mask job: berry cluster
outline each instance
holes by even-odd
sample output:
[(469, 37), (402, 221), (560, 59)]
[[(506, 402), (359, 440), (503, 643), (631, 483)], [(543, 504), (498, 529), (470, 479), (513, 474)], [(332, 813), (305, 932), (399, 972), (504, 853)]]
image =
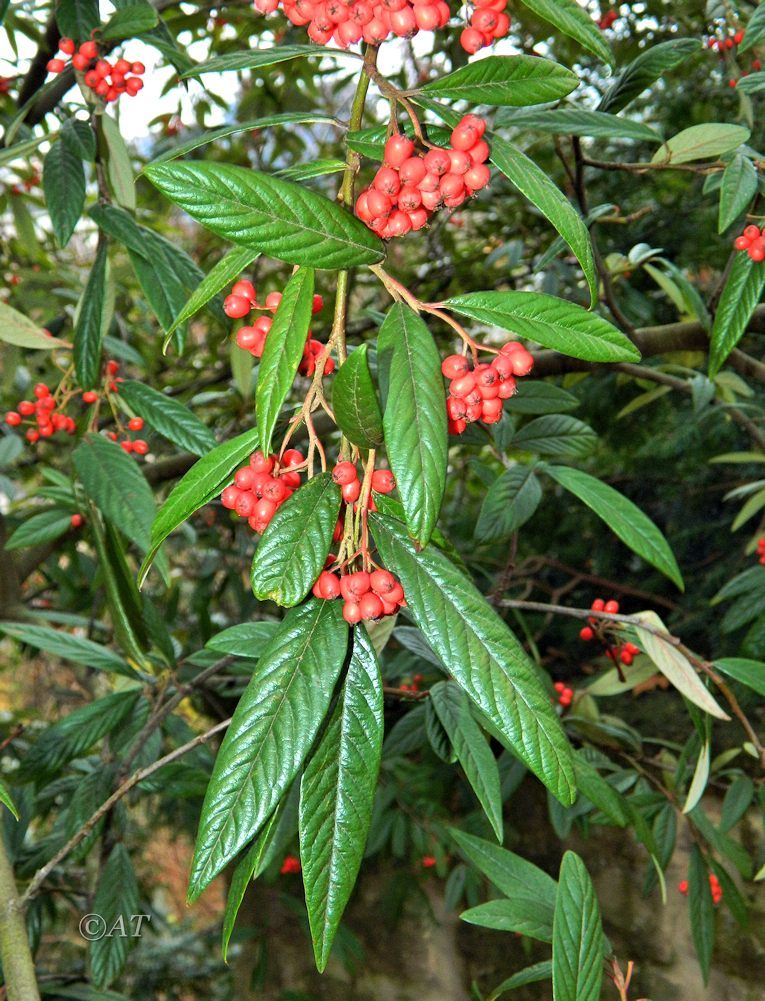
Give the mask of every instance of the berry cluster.
[(287, 855), (284, 859), (279, 873), (283, 875), (290, 874), (297, 874), (301, 872), (301, 864), (299, 859), (293, 855)]
[(560, 706), (567, 709), (571, 704), (574, 696), (574, 690), (562, 682), (555, 682), (553, 686), (554, 689), (558, 695), (557, 701)]
[(489, 364), (477, 364), (471, 371), (469, 359), (464, 355), (451, 355), (444, 359), (441, 366), (442, 373), (450, 382), (447, 406), (449, 433), (460, 434), (464, 432), (468, 424), (480, 420), (487, 424), (494, 424), (501, 420), (504, 400), (510, 398), (517, 390), (516, 378), (528, 375), (533, 366), (533, 357), (520, 342), (507, 342)]
[(113, 63), (98, 57), (98, 47), (96, 42), (91, 40), (83, 43), (77, 49), (74, 41), (70, 38), (62, 38), (59, 44), (59, 55), (47, 62), (47, 69), (50, 73), (57, 74), (63, 72), (67, 64), (66, 57), (70, 57), (74, 70), (85, 73), (84, 83), (107, 102), (114, 102), (123, 94), (133, 97), (143, 88), (144, 83), (141, 78), (145, 72), (145, 66), (139, 62), (130, 62), (122, 57)]
[(615, 22), (619, 16), (618, 12), (614, 9), (610, 9), (601, 15), (601, 16), (597, 22), (598, 26), (601, 30), (608, 30)]
[(487, 46), (491, 45), (493, 41), (504, 37), (508, 34), (512, 20), (505, 12), (507, 0), (474, 0), (475, 6), (470, 17), (470, 26), (463, 30), (460, 37), (460, 43), (464, 50), (472, 54)]
[[(294, 26), (307, 26), (308, 36), (317, 44), (326, 45), (331, 42), (343, 48), (361, 41), (377, 46), (391, 37), (409, 38), (421, 31), (432, 31), (446, 26), (451, 16), (449, 5), (445, 0), (255, 0), (255, 9), (263, 15), (276, 11), (281, 4), (284, 14)], [(504, 12), (507, 0), (477, 0), (468, 27), (462, 33), (460, 41), (465, 51), (472, 53), (509, 33), (510, 19)]]
[[(616, 645), (606, 644), (606, 656), (614, 662), (618, 661), (627, 666), (632, 664), (635, 656), (640, 652), (639, 648), (630, 642), (618, 643)], [(615, 615), (619, 613), (620, 607), (619, 603), (613, 599), (608, 600), (596, 599), (591, 606), (592, 610)], [(595, 637), (595, 628), (598, 624), (599, 620), (594, 617), (588, 620), (590, 624), (581, 629), (579, 635), (582, 640), (589, 642)], [(598, 638), (603, 639), (602, 633)]]
[[(347, 504), (355, 503), (360, 497), (362, 485), (355, 464), (347, 460), (343, 460), (335, 465), (332, 475), (333, 479), (341, 488), (342, 499)], [(389, 494), (395, 489), (395, 479), (390, 471), (386, 469), (373, 470), (371, 480), (371, 490), (381, 494)], [(371, 511), (377, 510), (373, 500), (370, 496), (368, 506)]]
[(18, 427), (24, 424), (29, 425), (24, 434), (29, 444), (35, 444), (42, 438), (49, 438), (59, 431), (72, 435), (76, 433), (76, 423), (72, 417), (62, 412), (61, 400), (57, 400), (45, 383), (37, 383), (33, 389), (34, 400), (21, 400), (14, 411), (9, 411), (5, 416), (5, 423), (11, 427)]
[(753, 261), (758, 262), (765, 260), (765, 233), (757, 225), (749, 225), (744, 230), (742, 234), (735, 239), (734, 244), (735, 249), (741, 251), (745, 251)]
[[(718, 878), (714, 873), (709, 873), (709, 884), (713, 902), (716, 907), (723, 900), (723, 891)], [(681, 894), (687, 895), (689, 891), (689, 883), (687, 879), (683, 879), (678, 885), (678, 889)]]
[(257, 534), (262, 534), (278, 509), (301, 483), (299, 468), (305, 465), (305, 459), (301, 452), (289, 448), (279, 459), (276, 455), (265, 456), (260, 450), (252, 454), (247, 465), (240, 468), (235, 474), (233, 484), (222, 490), (221, 501), (224, 507), (247, 519), (249, 525)]
[(348, 573), (336, 573), (326, 570), (320, 574), (313, 588), (313, 596), (326, 600), (342, 597), (344, 601), (343, 610), (343, 618), (350, 624), (355, 624), (363, 620), (376, 620), (384, 616), (395, 614), (401, 606), (406, 604), (402, 586), (393, 574), (381, 568), (370, 573), (364, 570)]
[(743, 30), (732, 30), (723, 25), (722, 34), (718, 32), (708, 37), (706, 46), (710, 49), (715, 49), (722, 54), (741, 44), (745, 34)]
[[(282, 299), (282, 292), (272, 292), (267, 295), (263, 304), (258, 304), (256, 289), (249, 280), (239, 280), (233, 286), (230, 293), (224, 300), (224, 311), (230, 318), (241, 319), (247, 316), (254, 310), (275, 313)], [(271, 316), (263, 315), (255, 320), (253, 324), (243, 326), (237, 331), (236, 342), (238, 346), (258, 358), (262, 356), (273, 321)], [(312, 376), (316, 367), (316, 359), (324, 349), (324, 345), (319, 341), (314, 339), (309, 332), (301, 361), (298, 370), (301, 375)], [(315, 294), (313, 301), (312, 313), (316, 314), (322, 310), (324, 303), (321, 295)], [(334, 370), (335, 362), (331, 357), (326, 359), (324, 373), (329, 374)]]
[(762, 537), (757, 540), (757, 544), (756, 549), (759, 561), (761, 564), (765, 564), (765, 537)]
[(398, 687), (400, 692), (418, 692), (421, 690), (421, 686), (424, 680), (424, 676), (418, 673), (411, 676), (411, 682), (401, 682)]
[(451, 133), (451, 145), (449, 149), (433, 147), (424, 153), (416, 150), (413, 140), (397, 132), (390, 136), (385, 145), (383, 166), (379, 168), (370, 186), (361, 192), (355, 206), (356, 215), (371, 229), (384, 239), (400, 237), (424, 227), (430, 215), (441, 206), (455, 208), (489, 183), (490, 172), (486, 162), (491, 152), (483, 137), (487, 124), (480, 117), (471, 114), (464, 117)]

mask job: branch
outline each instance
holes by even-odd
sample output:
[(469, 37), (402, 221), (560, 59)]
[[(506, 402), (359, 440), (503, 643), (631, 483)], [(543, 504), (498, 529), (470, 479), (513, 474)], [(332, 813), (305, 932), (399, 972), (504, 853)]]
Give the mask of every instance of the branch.
[(40, 995), (38, 989), (34, 964), (29, 944), (24, 915), (24, 906), (18, 895), (14, 874), (7, 852), (4, 838), (0, 831), (0, 958), (2, 965), (4, 980), (8, 990), (8, 1001), (39, 1001)]

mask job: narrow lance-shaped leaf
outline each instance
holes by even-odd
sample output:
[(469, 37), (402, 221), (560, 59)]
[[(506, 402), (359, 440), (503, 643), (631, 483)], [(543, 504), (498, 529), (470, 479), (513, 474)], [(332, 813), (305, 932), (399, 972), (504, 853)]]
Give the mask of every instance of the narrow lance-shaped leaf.
[(82, 213), (85, 200), (85, 175), (82, 161), (64, 141), (54, 142), (45, 157), (43, 167), (43, 188), (45, 195), (46, 206), (50, 215), (54, 233), (59, 246), (64, 247), (68, 242)]
[(128, 380), (120, 385), (120, 396), (135, 413), (143, 417), (147, 424), (171, 442), (200, 456), (209, 453), (217, 444), (211, 431), (185, 406), (172, 397), (158, 391), (146, 384), (133, 380)]
[(102, 140), (102, 152), (107, 162), (107, 175), (111, 190), (117, 203), (128, 210), (135, 210), (136, 206), (135, 183), (134, 174), (129, 152), (116, 122), (110, 115), (103, 113), (98, 118), (101, 128)]
[(715, 937), (715, 924), (714, 905), (711, 894), (708, 877), (708, 870), (698, 846), (693, 844), (688, 872), (689, 892), (689, 910), (692, 935), (704, 982), (708, 982)]
[(548, 132), (553, 134), (611, 138), (628, 138), (657, 144), (662, 140), (657, 132), (643, 123), (601, 112), (589, 111), (577, 108), (553, 108), (544, 110), (534, 109), (499, 113), (496, 120), (497, 125)]
[(288, 613), (258, 664), (257, 669), (240, 700), (219, 751), (203, 805), (190, 879), (189, 898), (194, 900), (239, 851), (256, 836), (295, 777), (311, 747), (327, 711), (346, 654), (348, 629), (342, 618), (339, 603), (314, 599)]
[(714, 378), (745, 332), (750, 319), (765, 287), (765, 262), (754, 262), (746, 252), (738, 252), (729, 273), (718, 304), (713, 323), (709, 356), (709, 377)]
[(259, 48), (228, 53), (191, 67), (183, 73), (181, 78), (185, 79), (209, 72), (219, 73), (229, 71), (238, 71), (261, 68), (297, 58), (323, 58), (329, 56), (343, 57), (349, 59), (359, 59), (358, 54), (352, 51), (325, 48), (317, 49), (315, 45), (279, 45), (271, 48)]
[[(135, 945), (138, 936), (134, 935), (139, 898), (138, 884), (127, 850), (122, 842), (118, 842), (113, 848), (102, 870), (92, 905), (92, 912), (101, 917), (107, 933), (90, 941), (89, 948), (90, 971), (93, 981), (98, 988), (107, 988), (125, 968), (130, 948)], [(124, 929), (124, 933), (109, 934), (115, 927)]]
[(429, 330), (419, 316), (400, 302), (392, 307), (380, 329), (378, 337), (378, 363), (384, 386), (385, 403), (383, 419), (386, 446), (391, 467), (397, 482), (409, 529), (420, 544), (427, 545), (437, 520), (445, 489), (448, 446), (446, 404), (439, 354)]
[(579, 261), (588, 284), (593, 306), (597, 298), (597, 283), (593, 253), (589, 233), (581, 217), (564, 195), (539, 166), (517, 147), (493, 134), (490, 140), (491, 159), (496, 166), (547, 219), (565, 241)]
[(290, 279), (285, 289), (273, 319), (273, 323), (267, 337), (259, 369), (256, 396), (256, 411), (258, 424), (261, 429), (260, 449), (266, 455), (270, 453), (272, 436), (282, 406), (292, 385), (305, 348), (312, 312), (314, 273), (311, 268), (300, 268)]
[(523, 5), (531, 10), (538, 16), (551, 24), (559, 31), (575, 39), (585, 48), (611, 66), (614, 62), (614, 55), (601, 30), (587, 11), (574, 0), (522, 0)]
[(354, 886), (362, 860), (371, 819), (381, 755), (383, 732), (383, 696), (379, 665), (370, 638), (361, 624), (354, 629), (353, 647), (345, 682), (339, 701), (320, 743), (307, 765), (301, 781), (300, 810), (300, 846), (306, 902), (317, 967), (321, 972), (325, 969), (338, 926)]
[(647, 49), (628, 65), (609, 87), (598, 106), (598, 111), (615, 113), (621, 110), (655, 82), (665, 73), (676, 67), (691, 55), (703, 51), (699, 39), (687, 38), (671, 39), (671, 40), (654, 45)]
[(59, 348), (72, 348), (70, 344), (50, 335), (27, 317), (0, 300), (0, 342), (6, 343), (33, 350), (51, 350)]
[(9, 551), (57, 539), (68, 532), (71, 527), (71, 514), (58, 508), (54, 508), (35, 515), (23, 522), (6, 540), (4, 548)]
[(328, 472), (317, 475), (305, 484), (279, 508), (266, 529), (253, 558), (251, 577), (254, 595), (260, 600), (271, 600), (283, 606), (293, 606), (303, 599), (323, 568), (331, 546), (333, 533), (338, 518), (341, 500), (340, 490)]
[(580, 857), (572, 851), (566, 851), (561, 866), (554, 915), (552, 961), (553, 1001), (600, 1001), (603, 974), (603, 937), (600, 913), (592, 882)]
[(444, 302), (445, 307), (482, 323), (498, 327), (569, 356), (595, 362), (640, 361), (640, 352), (624, 334), (602, 317), (575, 304), (546, 294), (530, 292), (503, 292), (487, 291), (467, 293), (452, 297)]
[(475, 539), (481, 542), (496, 542), (507, 538), (529, 520), (537, 509), (542, 497), (542, 489), (532, 466), (517, 465), (506, 470), (491, 484), (484, 499), (475, 528)]
[(152, 525), (150, 546), (139, 573), (138, 579), (139, 587), (143, 582), (163, 541), (196, 511), (215, 497), (232, 480), (235, 469), (256, 449), (260, 434), (259, 428), (254, 428), (218, 446), (198, 461), (175, 486), (157, 513)]
[(705, 159), (714, 159), (737, 148), (749, 139), (750, 131), (744, 127), (725, 123), (706, 123), (701, 125), (690, 126), (668, 139), (655, 153), (651, 162), (679, 164)]
[(4, 805), (18, 821), (19, 818), (19, 814), (10, 793), (5, 785), (0, 780), (0, 804)]
[(632, 550), (663, 573), (682, 590), (683, 580), (678, 566), (667, 540), (657, 527), (636, 505), (610, 486), (584, 472), (570, 467), (546, 465), (540, 468), (562, 486), (577, 497), (608, 525), (611, 530)]
[(574, 73), (547, 59), (523, 55), (508, 56), (490, 56), (462, 67), (425, 85), (421, 91), (431, 97), (467, 101), (472, 103), (499, 106), (520, 106), (545, 103), (565, 97), (578, 86), (578, 79)]
[(103, 318), (105, 305), (108, 261), (108, 242), (103, 238), (99, 240), (95, 259), (78, 308), (78, 313), (74, 333), (74, 361), (78, 384), (87, 390), (99, 384), (102, 341), (103, 337)]
[(576, 795), (571, 749), (534, 668), (518, 641), (466, 576), (438, 549), (432, 546), (418, 552), (399, 522), (378, 514), (371, 514), (370, 519), (375, 540), (385, 565), (395, 567), (405, 592), (409, 612), (433, 649), (456, 681), (509, 742), (516, 753), (563, 804), (570, 805)]
[(135, 673), (123, 658), (110, 649), (84, 637), (77, 636), (60, 630), (38, 625), (6, 622), (0, 622), (0, 632), (13, 637), (19, 641), (54, 654), (58, 657), (99, 670), (123, 674), (135, 678)]
[(337, 205), (308, 188), (241, 167), (218, 163), (172, 163), (150, 164), (144, 172), (161, 192), (209, 229), (224, 238), (290, 263), (318, 268), (333, 269), (379, 263), (385, 255), (384, 245), (361, 221)]
[(365, 343), (351, 353), (335, 375), (332, 387), (332, 406), (338, 426), (349, 441), (363, 449), (376, 449), (383, 441), (383, 421), (373, 381), (370, 373), (367, 355), (368, 347)]

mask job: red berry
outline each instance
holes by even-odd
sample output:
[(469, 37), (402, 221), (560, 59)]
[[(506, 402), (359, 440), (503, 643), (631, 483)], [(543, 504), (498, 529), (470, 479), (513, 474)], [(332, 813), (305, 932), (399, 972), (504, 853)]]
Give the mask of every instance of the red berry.
[(361, 483), (358, 479), (343, 485), (341, 489), (342, 500), (346, 503), (353, 503), (358, 500), (361, 492)]
[(143, 456), (149, 453), (149, 446), (147, 442), (141, 439), (137, 439), (133, 441), (133, 451), (137, 454)]
[(92, 59), (98, 57), (98, 48), (96, 43), (91, 40), (83, 43), (79, 48), (79, 53), (86, 57), (88, 59)]
[(355, 624), (361, 621), (362, 617), (359, 603), (353, 600), (346, 600), (343, 607), (343, 618), (350, 624)]
[(130, 68), (132, 73), (141, 76), (145, 73), (145, 67), (143, 63), (137, 61), (132, 63)]
[(463, 30), (460, 36), (460, 43), (464, 50), (472, 55), (484, 47), (485, 43), (483, 34), (475, 28), (470, 27)]
[(603, 599), (595, 599), (591, 605), (591, 610), (598, 611), (604, 611), (605, 603)]
[(378, 493), (387, 494), (393, 491), (396, 485), (394, 477), (390, 470), (382, 469), (373, 471), (371, 483), (372, 489)]
[(131, 418), (128, 422), (128, 426), (129, 430), (134, 431), (140, 431), (144, 426), (144, 420), (139, 416)]
[(65, 69), (66, 63), (62, 60), (58, 58), (54, 58), (49, 60), (46, 66), (48, 72), (56, 74), (61, 73)]
[(72, 64), (75, 70), (82, 72), (89, 66), (91, 59), (81, 52), (75, 53), (72, 58)]
[(281, 457), (281, 466), (283, 467), (290, 468), (302, 465), (305, 461), (303, 453), (296, 449), (287, 449)]
[(82, 397), (83, 401), (87, 404), (92, 404), (96, 402), (98, 398), (97, 392), (93, 390), (83, 392)]
[(606, 602), (602, 610), (610, 614), (618, 614), (619, 610), (619, 603), (613, 599)]
[(62, 37), (59, 43), (59, 50), (68, 55), (72, 55), (75, 51), (76, 47), (73, 39), (66, 37)]
[(383, 614), (383, 604), (379, 596), (373, 592), (369, 591), (362, 596), (359, 601), (359, 609), (362, 619), (367, 620), (379, 619)]
[(241, 491), (234, 485), (230, 485), (223, 490), (221, 496), (221, 502), (226, 509), (233, 510), (240, 495)]
[(333, 470), (332, 477), (337, 484), (343, 486), (356, 482), (358, 478), (355, 465), (351, 462), (346, 460), (338, 463)]
[(22, 423), (22, 418), (19, 412), (11, 411), (5, 414), (5, 420), (6, 424), (13, 427), (18, 426)]
[(71, 516), (70, 521), (71, 526), (74, 528), (80, 527), (83, 523), (84, 520), (82, 514), (76, 513)]
[(241, 318), (245, 316), (250, 312), (251, 306), (249, 299), (240, 295), (231, 294), (225, 298), (223, 306), (225, 314), (231, 318)]
[(584, 641), (589, 641), (593, 639), (594, 633), (591, 627), (586, 626), (581, 629), (579, 634), (580, 638)]

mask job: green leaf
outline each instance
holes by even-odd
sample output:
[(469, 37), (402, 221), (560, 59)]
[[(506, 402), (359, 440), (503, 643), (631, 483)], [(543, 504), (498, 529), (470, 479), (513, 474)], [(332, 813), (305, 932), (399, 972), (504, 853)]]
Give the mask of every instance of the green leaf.
[(17, 821), (19, 818), (19, 814), (17, 809), (6, 786), (0, 781), (0, 804), (4, 805), (11, 813)]
[(530, 292), (490, 292), (467, 293), (447, 299), (443, 306), (487, 325), (496, 326), (569, 356), (595, 362), (640, 361), (640, 352), (619, 330), (602, 317), (575, 304), (546, 294)]
[(54, 508), (32, 516), (25, 521), (10, 535), (5, 544), (5, 550), (13, 550), (54, 540), (68, 532), (71, 527), (71, 514), (60, 509)]
[(614, 55), (602, 32), (587, 11), (574, 0), (522, 0), (524, 6), (534, 12), (537, 16), (550, 23), (560, 32), (571, 37), (608, 65), (614, 65)]
[(682, 810), (683, 815), (691, 812), (699, 802), (706, 788), (709, 778), (711, 746), (708, 740), (703, 743), (699, 754), (691, 783)]
[(765, 663), (743, 658), (723, 658), (715, 661), (714, 665), (716, 669), (756, 692), (765, 698)]
[(380, 763), (383, 733), (383, 694), (379, 665), (366, 629), (361, 625), (354, 629), (353, 649), (341, 696), (318, 746), (305, 768), (300, 790), (300, 848), (306, 902), (317, 968), (324, 972), (341, 918), (354, 886), (363, 856), (370, 824)]
[(402, 303), (397, 303), (389, 311), (379, 331), (377, 344), (378, 365), (384, 384), (385, 403), (383, 421), (386, 448), (391, 468), (395, 476), (410, 532), (423, 546), (429, 541), (437, 520), (445, 489), (448, 445), (446, 403), (438, 350), (427, 327), (417, 314)]
[(749, 204), (757, 192), (757, 172), (751, 160), (743, 154), (737, 154), (730, 162), (723, 173), (720, 191), (720, 201), (718, 227), (718, 233), (722, 233), (730, 226), (746, 211)]
[(52, 144), (44, 159), (43, 170), (43, 184), (46, 206), (49, 212), (55, 237), (60, 247), (66, 246), (81, 216), (85, 201), (85, 175), (82, 160), (74, 153), (66, 142), (60, 141)]
[(709, 885), (707, 868), (698, 846), (694, 844), (692, 848), (689, 869), (689, 909), (692, 935), (705, 986), (708, 981), (715, 938), (714, 906)]
[(758, 6), (754, 11), (748, 21), (743, 39), (738, 46), (738, 53), (740, 54), (747, 51), (762, 40), (765, 35), (765, 10)]
[(557, 413), (578, 408), (579, 399), (556, 385), (539, 380), (525, 379), (519, 381), (516, 394), (505, 403), (505, 409), (513, 413), (526, 414), (536, 414)]
[(682, 590), (684, 586), (681, 573), (668, 542), (658, 528), (636, 505), (610, 486), (584, 472), (570, 467), (545, 465), (544, 471), (563, 487), (577, 497), (608, 525), (611, 530), (634, 552), (669, 578)]
[(258, 252), (247, 248), (234, 247), (219, 261), (197, 287), (182, 310), (175, 318), (167, 331), (163, 344), (163, 353), (167, 350), (173, 333), (178, 327), (183, 325), (223, 289), (237, 280), (242, 272), (259, 256)]
[(138, 576), (139, 587), (143, 582), (163, 541), (196, 511), (214, 498), (232, 481), (234, 470), (256, 449), (261, 430), (256, 427), (218, 446), (199, 460), (176, 485), (157, 513), (151, 528), (151, 543)]
[(90, 974), (97, 988), (107, 988), (120, 974), (126, 965), (130, 948), (136, 943), (137, 939), (133, 934), (135, 917), (139, 909), (139, 894), (137, 880), (127, 850), (122, 842), (118, 842), (113, 848), (105, 865), (102, 870), (92, 903), (92, 913), (99, 915), (103, 920), (106, 933), (100, 938), (95, 938), (89, 942)]
[(270, 48), (259, 48), (228, 53), (196, 65), (181, 74), (181, 79), (187, 79), (205, 73), (217, 73), (250, 69), (258, 69), (297, 58), (322, 58), (332, 56), (359, 59), (358, 53), (336, 49), (320, 48), (310, 45), (281, 45)]
[(701, 41), (693, 38), (679, 38), (653, 45), (633, 60), (611, 84), (602, 98), (597, 111), (616, 113), (625, 107), (661, 77), (687, 59), (690, 55), (700, 53), (702, 49)]
[(332, 542), (333, 532), (338, 518), (341, 501), (340, 490), (328, 472), (319, 474), (307, 482), (277, 510), (258, 545), (252, 564), (251, 581), (255, 597), (262, 601), (271, 600), (282, 606), (294, 606), (303, 599), (324, 567)]
[(89, 389), (100, 384), (101, 355), (103, 334), (108, 264), (108, 245), (106, 239), (100, 239), (94, 263), (80, 301), (74, 332), (74, 363), (78, 383), (84, 388)]
[(499, 842), (503, 840), (502, 796), (500, 786), (500, 778), (496, 760), (487, 741), (473, 717), (467, 698), (458, 685), (452, 682), (439, 682), (430, 689), (431, 703), (450, 741), (459, 762), (488, 819)]
[(97, 434), (91, 432), (84, 439), (71, 456), (79, 479), (87, 495), (111, 524), (145, 552), (149, 547), (152, 525), (155, 515), (155, 505), (152, 491), (136, 462), (116, 444)]
[(754, 783), (747, 775), (739, 775), (731, 784), (726, 792), (723, 802), (719, 829), (722, 833), (726, 833), (732, 829), (746, 813), (752, 801), (755, 791)]
[(97, 27), (100, 23), (99, 5), (98, 0), (58, 0), (55, 13), (56, 21), (61, 35), (82, 42), (88, 39), (93, 28)]
[(342, 172), (346, 166), (345, 161), (331, 158), (325, 158), (297, 164), (279, 171), (277, 175), (286, 179), (296, 181), (302, 181), (329, 174)]
[(305, 267), (297, 270), (289, 280), (274, 316), (272, 326), (267, 337), (259, 369), (256, 393), (256, 416), (261, 430), (260, 449), (266, 456), (270, 453), (273, 432), (282, 406), (291, 388), (303, 355), (311, 321), (314, 284), (314, 271)]
[(712, 328), (709, 358), (709, 377), (714, 378), (745, 332), (750, 319), (765, 287), (765, 263), (753, 261), (745, 252), (738, 252), (729, 273), (719, 301)]
[(608, 817), (610, 821), (620, 827), (625, 827), (629, 823), (630, 817), (621, 796), (614, 787), (610, 785), (584, 757), (581, 751), (575, 755), (574, 761), (577, 786), (583, 795)]
[(243, 623), (227, 628), (214, 636), (206, 643), (206, 648), (242, 657), (253, 658), (259, 657), (279, 626), (279, 622), (271, 621), (260, 621), (256, 622)]
[(491, 161), (529, 201), (544, 215), (570, 248), (578, 260), (588, 283), (592, 305), (597, 301), (597, 281), (590, 237), (586, 225), (577, 211), (544, 171), (532, 160), (512, 143), (493, 135), (491, 139)]
[(0, 622), (0, 632), (12, 637), (20, 642), (25, 643), (69, 661), (102, 671), (120, 674), (133, 678), (136, 676), (125, 660), (113, 651), (91, 640), (48, 627), (8, 622)]
[(478, 542), (487, 543), (501, 542), (506, 539), (530, 519), (536, 511), (542, 496), (542, 491), (533, 467), (525, 465), (517, 465), (506, 470), (491, 484), (484, 499), (475, 528), (475, 537)]
[(142, 417), (150, 427), (176, 445), (201, 456), (210, 452), (217, 445), (213, 433), (188, 408), (176, 400), (144, 383), (129, 379), (120, 385), (120, 396), (134, 412)]
[(103, 113), (97, 117), (101, 125), (101, 132), (106, 160), (107, 174), (111, 190), (117, 203), (126, 209), (135, 210), (136, 206), (135, 183), (134, 174), (129, 152), (116, 122), (107, 114)]
[(552, 975), (554, 1001), (599, 1001), (603, 975), (603, 937), (600, 913), (592, 882), (580, 857), (572, 851), (566, 851), (561, 865), (553, 926)]
[(284, 112), (244, 122), (240, 122), (204, 132), (165, 151), (150, 162), (158, 163), (176, 159), (203, 146), (235, 134), (252, 131), (274, 126), (318, 123), (325, 124), (338, 124), (332, 116), (315, 112)]
[(744, 77), (738, 79), (736, 89), (744, 94), (749, 94), (758, 93), (765, 89), (765, 72), (754, 72)]
[(422, 92), (430, 97), (454, 100), (464, 100), (470, 103), (498, 106), (520, 106), (544, 103), (557, 100), (572, 92), (580, 83), (574, 73), (547, 59), (523, 55), (510, 56), (489, 56), (461, 67), (453, 72), (428, 83), (422, 88)]
[[(525, 859), (488, 841), (473, 836), (453, 828), (449, 828), (449, 834), (456, 842), (462, 855), (511, 901), (518, 905), (516, 916), (519, 922), (523, 921), (529, 933), (544, 941), (552, 941), (553, 921), (557, 887), (555, 881), (545, 872)], [(471, 920), (465, 916), (479, 911), (479, 917), (484, 917), (486, 913), (477, 908), (459, 915), (464, 920)], [(509, 918), (506, 910), (505, 919)]]
[(495, 1001), (504, 993), (519, 987), (549, 979), (552, 977), (552, 961), (546, 960), (534, 964), (518, 972), (505, 980), (493, 990), (487, 1001)]
[(159, 19), (157, 12), (151, 5), (147, 4), (132, 4), (116, 11), (101, 30), (101, 39), (106, 40), (118, 40), (130, 38), (148, 31), (157, 26)]
[(315, 599), (289, 612), (262, 658), (238, 705), (218, 753), (202, 809), (190, 880), (189, 899), (194, 900), (250, 839), (256, 836), (297, 774), (311, 748), (328, 708), (347, 650), (347, 627), (341, 616), (340, 603)]
[(94, 162), (96, 154), (96, 136), (89, 121), (69, 117), (62, 125), (60, 135), (61, 140), (73, 155), (84, 161)]
[(742, 126), (720, 123), (707, 123), (689, 127), (665, 141), (655, 153), (651, 162), (679, 164), (706, 159), (714, 159), (737, 148), (749, 139), (750, 131)]
[(161, 192), (209, 229), (224, 238), (290, 263), (325, 269), (337, 269), (377, 263), (385, 257), (384, 245), (362, 222), (334, 203), (309, 189), (250, 169), (219, 163), (165, 163), (148, 165), (144, 172)]
[(552, 922), (548, 919), (546, 906), (534, 898), (523, 898), (515, 895), (510, 899), (491, 900), (460, 913), (460, 919), (471, 924), (499, 931), (512, 932), (530, 937), (543, 942), (550, 942), (552, 938)]
[(589, 111), (577, 108), (562, 107), (556, 108), (501, 112), (497, 115), (496, 126), (507, 126), (562, 135), (573, 135), (597, 138), (626, 138), (638, 141), (657, 143), (661, 142), (661, 138), (656, 131), (643, 123), (596, 111)]
[(372, 514), (370, 520), (375, 540), (385, 565), (394, 566), (404, 589), (409, 613), (449, 672), (472, 700), (509, 742), (517, 755), (566, 806), (574, 802), (575, 788), (571, 750), (555, 713), (532, 664), (514, 636), (466, 576), (437, 548), (430, 547), (418, 552), (401, 524), (380, 514)]
[(338, 370), (332, 386), (332, 406), (338, 426), (351, 443), (365, 449), (376, 449), (383, 441), (383, 419), (369, 368), (367, 355), (368, 345), (363, 344), (352, 352)]
[(598, 443), (597, 434), (585, 423), (568, 415), (546, 415), (533, 420), (521, 428), (511, 440), (511, 448), (553, 456), (581, 457), (591, 453)]

